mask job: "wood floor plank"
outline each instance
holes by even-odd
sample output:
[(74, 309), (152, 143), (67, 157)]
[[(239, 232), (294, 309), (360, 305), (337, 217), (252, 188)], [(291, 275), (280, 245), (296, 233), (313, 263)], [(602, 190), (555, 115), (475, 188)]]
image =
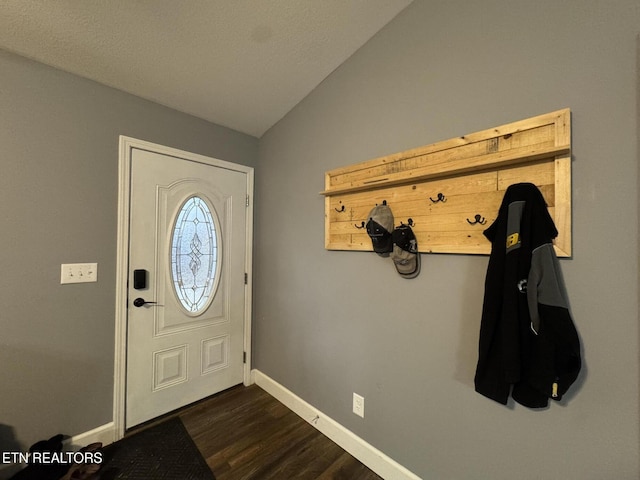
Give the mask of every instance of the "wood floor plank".
[(245, 387), (240, 385), (197, 403), (177, 413), (218, 480), (285, 480), (292, 479), (313, 480), (317, 479), (380, 480), (381, 478), (285, 406), (256, 385)]

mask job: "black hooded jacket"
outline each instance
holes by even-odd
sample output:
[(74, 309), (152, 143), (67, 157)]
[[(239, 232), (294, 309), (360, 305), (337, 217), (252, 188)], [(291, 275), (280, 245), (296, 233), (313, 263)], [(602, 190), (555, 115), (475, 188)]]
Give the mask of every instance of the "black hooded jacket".
[(491, 241), (492, 247), (486, 277), (479, 345), (479, 356), (475, 379), (475, 391), (505, 405), (510, 393), (515, 401), (530, 408), (547, 407), (549, 397), (558, 401), (576, 379), (581, 367), (580, 345), (578, 336), (569, 312), (566, 291), (552, 241), (558, 234), (541, 192), (535, 185), (529, 183), (513, 184), (507, 189), (496, 220), (483, 234)]

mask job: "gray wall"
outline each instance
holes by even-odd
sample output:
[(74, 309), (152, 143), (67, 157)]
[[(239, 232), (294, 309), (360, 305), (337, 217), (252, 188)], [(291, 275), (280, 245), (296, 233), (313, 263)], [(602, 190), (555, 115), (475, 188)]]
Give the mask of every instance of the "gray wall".
[[(0, 448), (24, 449), (36, 440), (60, 432), (70, 435), (82, 433), (112, 421), (118, 173), (118, 135), (126, 135), (254, 167), (257, 159), (258, 140), (11, 54), (0, 52), (0, 269)], [(60, 286), (60, 263), (98, 262), (98, 283)]]
[[(637, 479), (639, 474), (638, 187), (637, 37), (640, 26), (640, 4), (635, 0), (599, 1), (417, 0), (336, 71), (260, 140), (257, 192), (254, 362), (255, 366), (425, 479)], [(423, 255), (422, 275), (409, 281), (399, 278), (389, 261), (368, 253), (323, 250), (324, 171), (556, 110), (569, 106), (573, 113), (573, 259), (561, 260), (576, 324), (583, 343), (585, 367), (567, 398), (539, 412), (516, 405), (501, 406), (475, 393), (473, 386), (487, 256)], [(352, 391), (365, 396), (366, 416), (363, 420), (351, 413)]]

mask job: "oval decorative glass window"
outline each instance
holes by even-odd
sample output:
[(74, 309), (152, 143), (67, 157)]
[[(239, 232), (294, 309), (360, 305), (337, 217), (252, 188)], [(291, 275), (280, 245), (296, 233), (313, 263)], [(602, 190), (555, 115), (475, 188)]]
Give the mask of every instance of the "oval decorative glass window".
[(196, 315), (205, 311), (215, 294), (214, 287), (218, 284), (217, 279), (219, 260), (218, 234), (214, 217), (212, 210), (204, 199), (198, 196), (192, 196), (186, 200), (178, 212), (172, 232), (170, 261), (171, 267), (171, 275), (175, 293), (184, 309), (192, 315)]

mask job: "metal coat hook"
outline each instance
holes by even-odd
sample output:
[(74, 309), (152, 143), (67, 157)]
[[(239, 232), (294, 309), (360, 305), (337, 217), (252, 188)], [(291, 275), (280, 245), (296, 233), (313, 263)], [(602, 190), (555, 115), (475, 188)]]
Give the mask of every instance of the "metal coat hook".
[[(412, 218), (409, 218), (407, 222), (407, 225), (412, 227), (416, 225), (415, 224)], [(402, 221), (401, 224), (403, 226), (405, 225)]]
[(443, 202), (447, 201), (444, 195), (440, 192), (439, 192), (436, 199), (434, 199), (431, 197), (428, 198), (434, 203)]
[[(386, 206), (387, 205), (387, 201), (385, 200), (383, 200), (382, 203), (382, 205)], [(378, 206), (378, 204), (375, 205)]]
[(359, 229), (362, 229), (366, 227), (365, 223), (363, 220), (361, 223), (361, 226), (359, 226), (356, 224), (354, 224), (355, 227)]
[(475, 217), (475, 221), (472, 222), (472, 221), (467, 218), (467, 222), (471, 225), (480, 224), (480, 225), (484, 225), (487, 223), (486, 219), (479, 214), (476, 214)]
[(345, 205), (342, 205), (340, 209), (336, 208), (334, 208), (335, 211), (339, 213), (344, 212), (345, 210)]

